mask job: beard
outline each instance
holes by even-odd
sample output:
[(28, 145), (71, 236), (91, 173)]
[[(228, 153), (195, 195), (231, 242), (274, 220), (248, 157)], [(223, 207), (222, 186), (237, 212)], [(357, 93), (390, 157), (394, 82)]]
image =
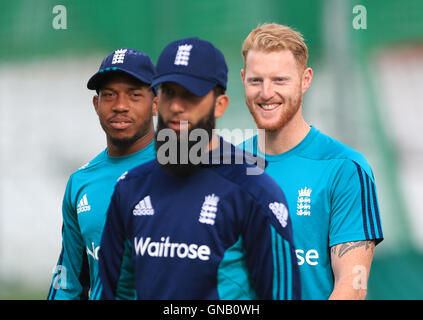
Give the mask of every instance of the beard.
[[(159, 154), (158, 151), (164, 144), (171, 143), (176, 147), (170, 149), (177, 153), (174, 155), (168, 155), (176, 160), (176, 163), (169, 163), (163, 164), (161, 160), (157, 162), (167, 171), (172, 174), (179, 176), (188, 176), (196, 172), (201, 167), (201, 163), (193, 163), (190, 155), (195, 145), (196, 151), (195, 158), (198, 159), (203, 157), (208, 151), (208, 146), (212, 138), (213, 131), (215, 128), (216, 120), (214, 114), (215, 104), (213, 104), (210, 113), (203, 117), (197, 123), (187, 130), (180, 132), (175, 131), (176, 133), (176, 140), (167, 139), (171, 141), (159, 141), (157, 138), (160, 130), (165, 129), (171, 130), (164, 122), (160, 114), (158, 115), (157, 128), (155, 135), (155, 142), (156, 156)], [(206, 144), (199, 136), (197, 140), (191, 140), (189, 139), (191, 132), (196, 129), (206, 130), (208, 139)], [(180, 147), (182, 146), (188, 146), (188, 149)], [(187, 150), (188, 154), (184, 154)]]
[(152, 112), (148, 117), (149, 120), (144, 122), (139, 128), (132, 136), (121, 138), (113, 136), (113, 134), (109, 132), (109, 128), (107, 126), (105, 122), (104, 124), (101, 118), (100, 119), (100, 124), (106, 134), (108, 141), (114, 146), (121, 150), (125, 150), (130, 148), (135, 142), (145, 135), (146, 135), (150, 128), (152, 124), (153, 119), (152, 118)]
[(142, 130), (144, 131), (139, 131), (134, 135), (132, 137), (124, 138), (116, 138), (110, 135), (108, 135), (109, 140), (113, 145), (122, 150), (128, 149), (129, 148), (139, 139), (146, 134), (147, 130)]
[(282, 128), (292, 120), (292, 119), (297, 113), (299, 109), (302, 104), (302, 95), (300, 87), (298, 92), (296, 96), (283, 99), (283, 105), (278, 108), (282, 108), (279, 113), (277, 119), (271, 123), (267, 123), (261, 119), (260, 115), (259, 115), (254, 111), (252, 105), (252, 101), (251, 103), (246, 100), (247, 107), (249, 105), (249, 110), (254, 119), (259, 129), (263, 129), (270, 132), (277, 131)]

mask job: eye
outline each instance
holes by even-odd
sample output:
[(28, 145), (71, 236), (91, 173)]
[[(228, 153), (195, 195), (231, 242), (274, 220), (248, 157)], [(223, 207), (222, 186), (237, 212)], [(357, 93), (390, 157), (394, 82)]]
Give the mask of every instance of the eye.
[(278, 77), (274, 79), (274, 83), (275, 82), (279, 84), (285, 83), (287, 79), (287, 78), (282, 77)]
[(132, 92), (132, 94), (130, 94), (134, 97), (137, 97), (138, 98), (143, 96), (142, 93), (138, 92)]
[(114, 96), (114, 93), (110, 91), (105, 91), (101, 92), (101, 97), (106, 98), (110, 98)]
[(173, 95), (174, 94), (174, 90), (167, 86), (160, 86), (160, 90), (163, 95), (168, 97)]
[(250, 78), (249, 80), (248, 78), (248, 83), (253, 85), (258, 84), (260, 84), (262, 81), (262, 79), (258, 78)]

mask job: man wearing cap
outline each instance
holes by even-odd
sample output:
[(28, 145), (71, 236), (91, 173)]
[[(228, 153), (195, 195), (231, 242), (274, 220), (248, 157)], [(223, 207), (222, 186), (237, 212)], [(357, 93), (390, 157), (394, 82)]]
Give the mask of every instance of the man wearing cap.
[(158, 95), (155, 99), (158, 107), (158, 125), (155, 138), (156, 159), (132, 169), (117, 183), (108, 212), (99, 254), (99, 279), (93, 290), (93, 299), (115, 299), (117, 293), (121, 290), (124, 261), (131, 260), (137, 299), (300, 299), (300, 284), (292, 239), (291, 225), (283, 192), (261, 167), (260, 174), (248, 174), (248, 169), (258, 168), (249, 156), (215, 134), (215, 119), (223, 115), (229, 103), (229, 97), (225, 94), (227, 79), (227, 66), (223, 54), (209, 42), (196, 38), (184, 38), (171, 43), (161, 52), (152, 86), (159, 86)]
[[(98, 72), (90, 78), (87, 85), (88, 89), (96, 90), (97, 94), (93, 98), (94, 107), (106, 136), (107, 148), (85, 165), (71, 175), (66, 188), (62, 206), (63, 221), (62, 234), (62, 247), (47, 299), (87, 299), (98, 273), (98, 253), (107, 210), (116, 181), (131, 168), (154, 158), (154, 127), (152, 118), (156, 111), (153, 101), (155, 91), (150, 88), (155, 70), (152, 60), (143, 52), (128, 48), (123, 48), (113, 52), (104, 59)], [(121, 291), (116, 294), (121, 298), (128, 299), (134, 298), (134, 292), (130, 287), (127, 291), (124, 284)]]

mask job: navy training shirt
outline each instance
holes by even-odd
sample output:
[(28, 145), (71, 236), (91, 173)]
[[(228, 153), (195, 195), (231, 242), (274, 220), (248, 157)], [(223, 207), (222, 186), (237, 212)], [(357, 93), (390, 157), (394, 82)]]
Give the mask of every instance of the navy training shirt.
[[(99, 254), (99, 278), (93, 291), (93, 299), (115, 299), (119, 292), (121, 274), (129, 270), (122, 270), (124, 257), (132, 259), (132, 273), (138, 299), (300, 299), (300, 281), (293, 243), (291, 223), (284, 194), (278, 185), (265, 173), (258, 175), (247, 175), (247, 168), (252, 166), (250, 156), (220, 138), (220, 163), (203, 165), (199, 170), (186, 177), (177, 176), (167, 172), (155, 159), (131, 170), (117, 183), (108, 212)], [(243, 162), (235, 161), (241, 151)], [(224, 145), (230, 146), (229, 155), (225, 150)]]

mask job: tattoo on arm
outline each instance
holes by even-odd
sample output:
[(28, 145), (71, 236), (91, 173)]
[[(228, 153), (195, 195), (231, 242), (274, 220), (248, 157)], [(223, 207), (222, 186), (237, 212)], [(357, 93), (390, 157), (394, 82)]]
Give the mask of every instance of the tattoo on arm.
[(336, 254), (336, 252), (339, 258), (340, 258), (346, 254), (348, 252), (356, 248), (365, 246), (366, 250), (370, 249), (370, 250), (374, 251), (374, 241), (353, 241), (355, 242), (350, 242), (344, 243), (337, 245), (331, 247), (331, 254)]

